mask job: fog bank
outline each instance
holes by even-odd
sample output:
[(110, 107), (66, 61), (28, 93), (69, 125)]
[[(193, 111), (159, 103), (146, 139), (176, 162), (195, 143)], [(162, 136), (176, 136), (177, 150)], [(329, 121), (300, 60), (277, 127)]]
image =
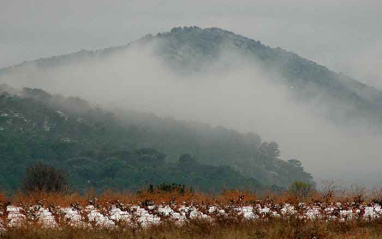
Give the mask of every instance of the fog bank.
[(232, 52), (222, 54), (221, 58), (203, 73), (190, 76), (174, 73), (154, 52), (155, 44), (149, 47), (132, 47), (104, 59), (97, 59), (44, 70), (32, 65), (4, 78), (8, 84), (18, 87), (28, 86), (41, 88), (51, 93), (58, 93), (67, 96), (78, 96), (107, 108), (122, 108), (154, 113), (161, 116), (171, 116), (177, 119), (198, 121), (228, 127), (244, 132), (252, 131), (258, 133), (265, 141), (276, 141), (280, 146), (282, 159), (298, 158), (308, 172), (312, 173), (316, 181), (335, 179), (344, 184), (354, 183), (376, 185), (382, 183), (378, 173), (382, 168), (381, 154), (379, 148), (382, 142), (382, 136), (373, 134), (363, 122), (350, 128), (335, 126), (320, 116), (320, 106), (296, 102), (287, 86), (277, 83), (278, 72), (266, 72), (253, 61)]

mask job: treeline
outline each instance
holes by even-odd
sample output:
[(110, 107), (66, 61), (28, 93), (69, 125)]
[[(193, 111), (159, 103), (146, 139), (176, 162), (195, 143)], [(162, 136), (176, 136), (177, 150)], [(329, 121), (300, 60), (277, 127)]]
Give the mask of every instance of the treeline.
[(279, 159), (278, 144), (263, 142), (257, 134), (241, 134), (236, 131), (219, 127), (215, 128), (197, 123), (178, 121), (135, 112), (111, 113), (92, 106), (79, 98), (51, 95), (39, 89), (24, 89), (19, 91), (4, 85), (0, 87), (0, 157), (2, 161), (0, 168), (0, 184), (5, 190), (13, 191), (18, 189), (26, 168), (38, 162), (42, 162), (64, 170), (70, 175), (70, 183), (74, 189), (81, 191), (91, 187), (101, 190), (108, 188), (120, 190), (136, 190), (144, 185), (166, 183), (178, 183), (188, 185), (203, 191), (215, 192), (231, 188), (257, 190), (264, 187), (285, 188), (295, 181), (312, 182), (312, 177), (304, 171), (299, 161), (284, 161)]

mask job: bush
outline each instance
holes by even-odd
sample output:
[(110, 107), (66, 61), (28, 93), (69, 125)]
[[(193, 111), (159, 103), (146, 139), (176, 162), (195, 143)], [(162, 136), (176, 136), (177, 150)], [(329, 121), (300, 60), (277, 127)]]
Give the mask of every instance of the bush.
[(189, 188), (185, 186), (186, 185), (172, 183), (172, 184), (163, 183), (159, 185), (158, 184), (155, 188), (151, 183), (149, 186), (149, 190), (148, 188), (147, 192), (152, 193), (164, 192), (165, 193), (177, 192), (182, 195), (183, 194), (188, 191), (189, 192), (193, 192), (193, 191), (192, 187)]
[(308, 183), (301, 181), (294, 181), (289, 188), (289, 191), (296, 197), (300, 198), (304, 198), (308, 197), (311, 193), (312, 189), (312, 186)]
[(26, 174), (22, 186), (22, 190), (26, 192), (45, 192), (64, 193), (68, 192), (69, 188), (69, 184), (67, 176), (63, 171), (55, 169), (54, 167), (42, 163), (38, 163), (26, 169)]

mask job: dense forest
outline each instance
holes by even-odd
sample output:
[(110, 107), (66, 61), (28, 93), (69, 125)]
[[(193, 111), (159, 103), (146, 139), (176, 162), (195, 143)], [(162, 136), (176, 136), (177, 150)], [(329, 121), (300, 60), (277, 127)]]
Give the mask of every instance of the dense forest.
[(52, 95), (40, 89), (25, 88), (21, 90), (14, 89), (6, 85), (0, 85), (0, 156), (1, 160), (0, 171), (0, 184), (3, 189), (11, 192), (17, 190), (27, 168), (37, 162), (42, 162), (62, 169), (68, 173), (72, 188), (81, 191), (93, 187), (100, 192), (105, 189), (126, 190), (137, 190), (150, 184), (173, 183), (182, 184), (207, 192), (217, 192), (229, 188), (252, 190), (272, 189), (279, 190), (287, 187), (294, 181), (305, 181), (313, 184), (312, 176), (304, 171), (300, 162), (295, 159), (287, 161), (279, 159), (280, 153), (276, 142), (263, 142), (259, 136), (253, 133), (242, 134), (234, 130), (193, 122), (180, 121), (132, 111), (117, 112), (109, 112), (94, 106), (80, 98)]

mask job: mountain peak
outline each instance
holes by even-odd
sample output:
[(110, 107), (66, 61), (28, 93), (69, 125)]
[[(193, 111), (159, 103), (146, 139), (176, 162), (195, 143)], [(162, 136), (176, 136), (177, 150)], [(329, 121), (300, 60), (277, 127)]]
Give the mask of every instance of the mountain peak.
[(161, 33), (159, 33), (155, 36), (160, 37), (169, 37), (169, 36), (173, 37), (188, 36), (199, 37), (203, 40), (207, 41), (211, 41), (213, 43), (214, 40), (223, 39), (231, 39), (251, 42), (255, 43), (259, 43), (261, 42), (242, 36), (243, 35), (238, 35), (233, 32), (223, 29), (217, 27), (201, 28), (197, 26), (186, 26), (182, 27), (176, 27), (172, 28), (169, 32)]
[[(319, 102), (323, 105), (329, 104), (326, 116), (339, 122), (343, 122), (342, 118), (349, 119), (348, 115), (364, 118), (369, 118), (373, 123), (382, 121), (381, 113), (382, 101), (382, 93), (374, 88), (366, 86), (348, 77), (336, 73), (323, 66), (299, 56), (295, 53), (279, 48), (273, 48), (265, 45), (260, 42), (217, 27), (203, 28), (196, 26), (186, 26), (184, 27), (174, 27), (170, 31), (153, 35), (148, 35), (127, 45), (116, 47), (112, 47), (95, 51), (82, 51), (71, 54), (41, 59), (32, 62), (28, 62), (6, 69), (0, 69), (0, 83), (2, 76), (6, 77), (9, 73), (16, 72), (20, 69), (26, 69), (30, 66), (36, 67), (43, 70), (73, 64), (81, 64), (82, 62), (103, 61), (110, 56), (115, 56), (119, 53), (137, 46), (143, 49), (155, 41), (153, 49), (159, 59), (166, 63), (174, 72), (182, 76), (199, 74), (221, 60), (223, 56), (228, 55), (219, 70), (228, 69), (232, 63), (231, 54), (221, 54), (226, 52), (240, 55), (245, 60), (247, 65), (262, 68), (271, 73), (276, 72), (280, 83), (289, 87), (298, 99), (308, 102)], [(347, 110), (339, 115), (338, 111), (331, 102), (341, 102)], [(26, 78), (31, 77), (27, 74)]]
[(170, 31), (170, 33), (187, 33), (191, 32), (196, 33), (213, 33), (226, 34), (235, 35), (234, 33), (217, 27), (203, 28), (196, 26), (186, 26), (182, 27), (173, 27)]

